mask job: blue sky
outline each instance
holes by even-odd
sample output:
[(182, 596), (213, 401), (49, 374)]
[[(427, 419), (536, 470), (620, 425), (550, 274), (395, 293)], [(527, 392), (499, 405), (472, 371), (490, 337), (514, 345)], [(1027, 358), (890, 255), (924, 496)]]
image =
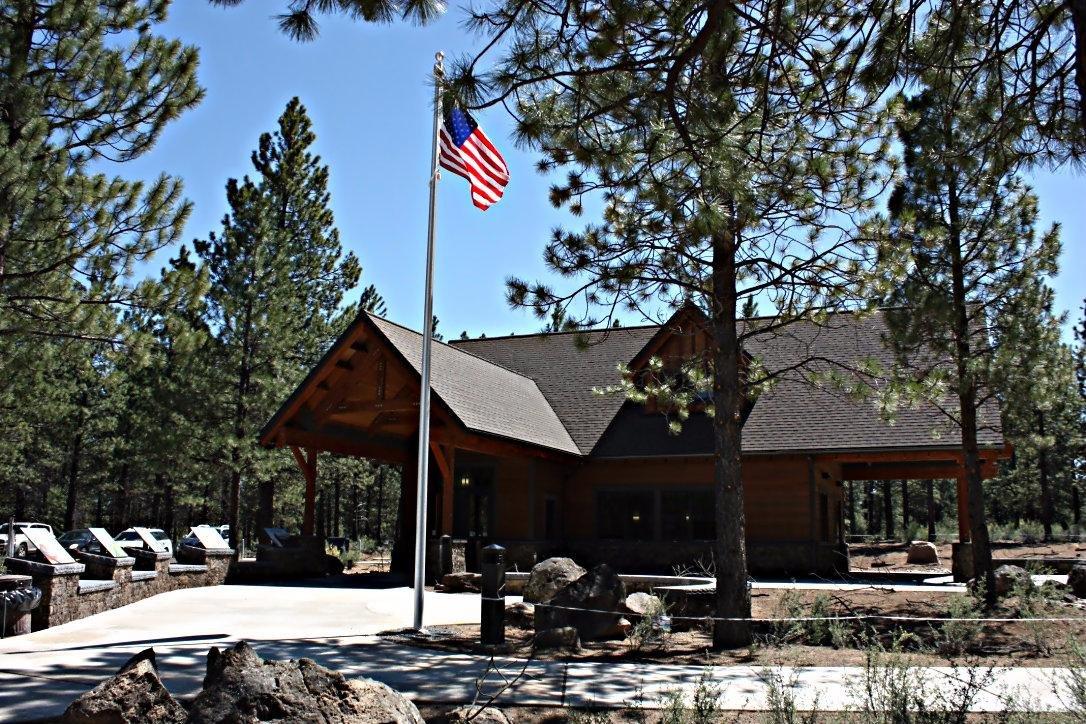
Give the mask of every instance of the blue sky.
[[(373, 26), (336, 17), (322, 17), (320, 38), (310, 43), (297, 43), (280, 34), (272, 15), (283, 7), (285, 0), (250, 0), (235, 8), (214, 7), (203, 0), (182, 0), (173, 4), (169, 21), (158, 31), (200, 48), (200, 79), (207, 92), (204, 102), (167, 127), (155, 149), (121, 169), (124, 176), (151, 178), (163, 172), (182, 178), (195, 208), (184, 235), (185, 243), (218, 229), (225, 209), (225, 180), (251, 172), (249, 156), (261, 132), (272, 130), (287, 101), (297, 94), (310, 112), (318, 138), (315, 149), (330, 167), (330, 192), (343, 243), (361, 257), (364, 284), (374, 283), (386, 299), (390, 318), (417, 328), (421, 321), (431, 123), (431, 90), (426, 83), (436, 49), (452, 55), (473, 50), (476, 39), (458, 26), (463, 13), (455, 6), (440, 21), (423, 29), (409, 25)], [(504, 279), (511, 274), (534, 280), (546, 274), (541, 252), (552, 228), (567, 219), (547, 202), (547, 180), (535, 172), (533, 155), (514, 148), (508, 134), (512, 125), (502, 112), (492, 111), (477, 118), (503, 152), (510, 167), (511, 182), (502, 201), (484, 214), (471, 205), (465, 181), (446, 174), (439, 189), (435, 309), (445, 336), (537, 331), (541, 323), (525, 311), (509, 309), (504, 300)], [(1064, 171), (1035, 173), (1031, 181), (1039, 196), (1043, 227), (1057, 221), (1063, 225), (1064, 259), (1055, 286), (1059, 305), (1077, 319), (1086, 290), (1086, 177)]]

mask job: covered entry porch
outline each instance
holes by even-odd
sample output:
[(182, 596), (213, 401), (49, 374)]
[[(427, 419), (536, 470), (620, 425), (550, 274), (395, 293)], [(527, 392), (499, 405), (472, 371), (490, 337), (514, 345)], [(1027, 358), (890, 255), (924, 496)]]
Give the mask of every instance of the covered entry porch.
[[(511, 498), (499, 505), (498, 486), (509, 486), (511, 476), (525, 480), (537, 462), (558, 469), (578, 465), (576, 448), (531, 380), (435, 341), (427, 493), (427, 536), (434, 540), (447, 535), (465, 541), (470, 565), (477, 543), (513, 532), (505, 522), (525, 514)], [(289, 449), (305, 480), (302, 536), (315, 536), (316, 505), (321, 453), (356, 456), (400, 466), (402, 484), (392, 566), (397, 572), (411, 573), (417, 491), (421, 337), (417, 333), (364, 313), (346, 331), (262, 431), (260, 439), (265, 447)], [(505, 410), (493, 415), (484, 404), (488, 395), (502, 398)], [(531, 442), (495, 434), (494, 430), (522, 430)], [(521, 530), (520, 520), (514, 520), (514, 528)], [(447, 372), (457, 366), (457, 375)]]

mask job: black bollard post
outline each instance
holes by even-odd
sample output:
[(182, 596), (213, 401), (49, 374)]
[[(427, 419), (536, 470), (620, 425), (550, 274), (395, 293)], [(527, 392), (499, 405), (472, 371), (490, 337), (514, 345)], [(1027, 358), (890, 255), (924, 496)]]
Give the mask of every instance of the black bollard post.
[(505, 573), (504, 548), (495, 544), (483, 548), (482, 555), (481, 595), (481, 644), (491, 646), (499, 646), (505, 644), (504, 616), (505, 608), (504, 590), (505, 586)]

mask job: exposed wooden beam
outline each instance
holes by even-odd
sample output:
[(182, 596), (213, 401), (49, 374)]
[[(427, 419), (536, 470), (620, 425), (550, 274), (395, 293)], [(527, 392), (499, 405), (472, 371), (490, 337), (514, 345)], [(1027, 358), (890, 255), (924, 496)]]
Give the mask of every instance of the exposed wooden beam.
[[(961, 465), (964, 459), (962, 451), (953, 449), (936, 450), (926, 449), (915, 450), (904, 449), (861, 452), (842, 452), (817, 454), (817, 460), (825, 462), (856, 463), (877, 463), (881, 462), (900, 463), (912, 461), (937, 461)], [(1005, 449), (985, 449), (980, 452), (982, 459), (989, 460), (1001, 459), (1008, 455)]]
[(443, 480), (451, 480), (453, 475), (452, 467), (444, 449), (439, 443), (431, 440), (430, 447), (435, 459), (439, 471)]
[[(315, 420), (318, 426), (323, 426), (331, 415), (335, 413), (336, 407), (351, 394), (366, 380), (360, 379), (347, 379), (348, 373), (356, 368), (352, 366), (349, 371), (341, 374), (338, 380), (338, 384), (316, 402), (313, 407)], [(365, 355), (357, 369), (366, 369), (381, 359), (381, 351), (376, 349)]]
[(405, 448), (396, 447), (364, 441), (346, 440), (339, 436), (300, 430), (293, 428), (282, 428), (281, 433), (277, 438), (277, 443), (282, 446), (303, 447), (338, 454), (369, 458), (391, 463), (403, 463), (412, 456)]
[(549, 449), (460, 430), (453, 426), (445, 428), (431, 428), (431, 438), (441, 443), (462, 449), (502, 457), (531, 457), (564, 462), (570, 462), (581, 458), (577, 455)]
[[(935, 463), (924, 464), (894, 463), (843, 463), (840, 476), (843, 480), (893, 480), (954, 479), (959, 475), (961, 467), (958, 463), (947, 462), (943, 464)], [(982, 476), (987, 479), (998, 475), (998, 467), (994, 461), (985, 461), (981, 467)]]
[(418, 400), (394, 399), (388, 400), (344, 400), (329, 411), (329, 415), (335, 415), (366, 412), (417, 412), (419, 405)]
[(307, 448), (304, 453), (298, 446), (292, 445), (291, 451), (297, 464), (301, 470), (305, 479), (305, 487), (303, 520), (301, 532), (303, 536), (310, 536), (314, 534), (315, 526), (315, 507), (317, 464), (317, 449)]

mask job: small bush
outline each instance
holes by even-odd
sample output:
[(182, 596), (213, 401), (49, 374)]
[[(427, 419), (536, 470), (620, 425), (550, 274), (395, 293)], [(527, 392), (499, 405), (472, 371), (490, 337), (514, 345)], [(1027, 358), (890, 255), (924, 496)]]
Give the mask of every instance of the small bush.
[(1044, 541), (1044, 529), (1042, 523), (1035, 521), (1027, 521), (1020, 526), (1016, 536), (1017, 540), (1025, 544), (1035, 544)]
[(670, 623), (666, 618), (668, 614), (668, 607), (666, 602), (659, 598), (655, 598), (651, 607), (637, 621), (628, 634), (630, 645), (633, 650), (640, 650), (649, 645), (656, 645), (665, 646), (671, 634)]
[(980, 621), (962, 620), (980, 618), (983, 612), (983, 605), (977, 596), (970, 594), (961, 594), (950, 598), (946, 611), (948, 620), (941, 625), (936, 635), (938, 649), (942, 654), (950, 656), (960, 655), (974, 648), (981, 635), (983, 627)]
[(1086, 645), (1072, 638), (1069, 642), (1064, 671), (1057, 676), (1056, 689), (1062, 702), (1077, 721), (1086, 721)]
[(982, 691), (989, 686), (993, 678), (992, 670), (970, 666), (965, 668), (962, 677), (939, 679), (937, 685), (933, 687), (931, 677), (944, 676), (929, 669), (909, 667), (901, 656), (899, 647), (897, 641), (890, 651), (877, 648), (868, 650), (863, 675), (856, 698), (859, 702), (859, 721), (872, 724), (966, 724), (975, 701)]
[(712, 669), (704, 669), (688, 705), (681, 689), (666, 692), (662, 697), (661, 724), (718, 724), (721, 720), (720, 689), (712, 680)]
[(349, 550), (339, 555), (339, 559), (343, 563), (345, 570), (349, 570), (353, 568), (360, 558), (359, 552), (355, 550)]
[(819, 717), (817, 697), (810, 711), (802, 712), (798, 711), (795, 690), (797, 682), (796, 672), (792, 672), (790, 679), (786, 682), (779, 669), (766, 669), (760, 671), (760, 677), (767, 687), (767, 703), (766, 720), (767, 724), (814, 724), (819, 721)]

